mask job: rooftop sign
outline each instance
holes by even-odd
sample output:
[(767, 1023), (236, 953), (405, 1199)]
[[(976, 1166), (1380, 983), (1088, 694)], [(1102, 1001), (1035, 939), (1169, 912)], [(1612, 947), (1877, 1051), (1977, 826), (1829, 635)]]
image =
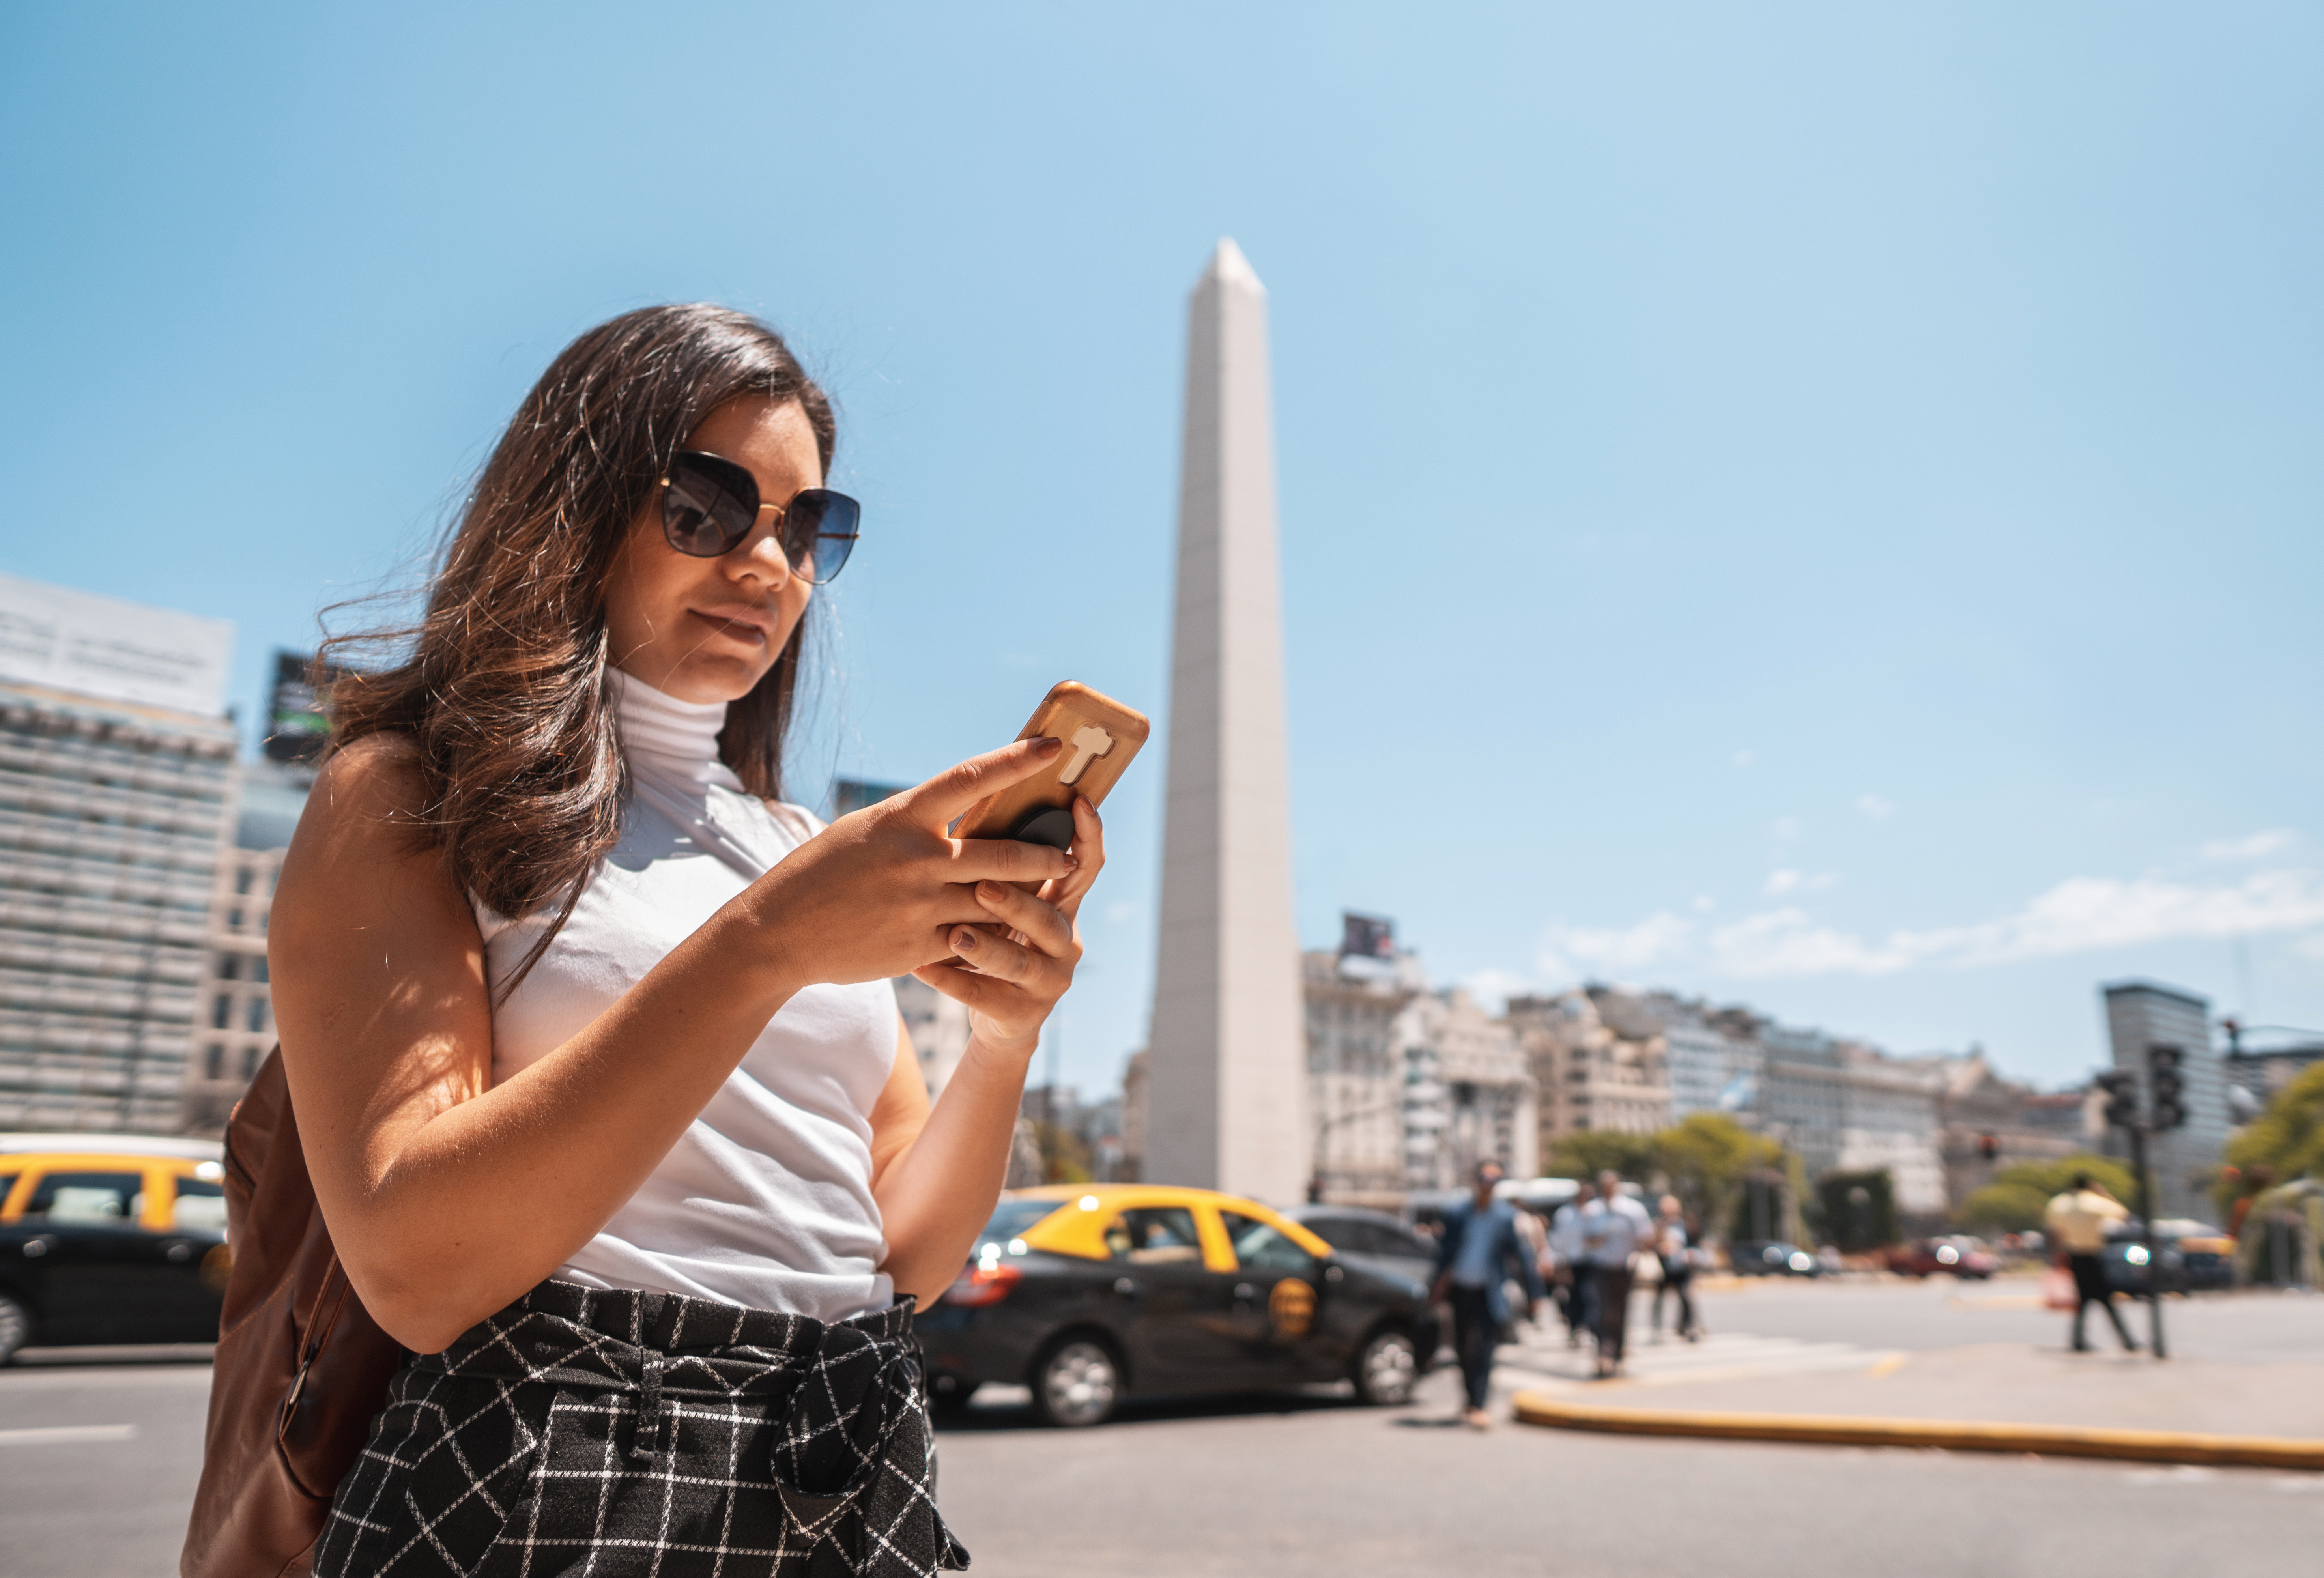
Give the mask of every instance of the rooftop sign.
[(216, 718), (223, 712), (234, 634), (233, 623), (0, 574), (0, 678)]

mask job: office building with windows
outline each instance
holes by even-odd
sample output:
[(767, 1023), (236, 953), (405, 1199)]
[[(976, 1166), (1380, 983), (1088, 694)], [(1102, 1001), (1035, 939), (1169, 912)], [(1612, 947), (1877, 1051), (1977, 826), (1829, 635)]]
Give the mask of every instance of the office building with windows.
[(201, 1000), (211, 905), (231, 807), (235, 734), (222, 708), (230, 625), (0, 575), (0, 1129), (161, 1133), (178, 1130), (190, 1038)]

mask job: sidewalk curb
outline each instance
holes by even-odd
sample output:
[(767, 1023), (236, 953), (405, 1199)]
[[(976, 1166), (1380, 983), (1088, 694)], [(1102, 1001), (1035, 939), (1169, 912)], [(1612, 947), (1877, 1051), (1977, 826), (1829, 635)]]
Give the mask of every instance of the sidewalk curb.
[(1827, 1416), (1683, 1411), (1618, 1407), (1569, 1402), (1540, 1390), (1517, 1392), (1513, 1399), (1517, 1419), (1531, 1426), (1607, 1433), (1840, 1445), (1907, 1447), (2096, 1458), (2125, 1461), (2324, 1471), (2324, 1440), (2211, 1435), (2137, 1429)]

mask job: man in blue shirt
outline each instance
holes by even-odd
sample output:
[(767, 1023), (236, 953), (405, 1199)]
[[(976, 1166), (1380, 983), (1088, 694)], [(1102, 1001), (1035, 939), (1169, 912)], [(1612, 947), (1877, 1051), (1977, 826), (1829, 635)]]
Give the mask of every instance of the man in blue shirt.
[(1530, 1315), (1536, 1319), (1545, 1294), (1535, 1259), (1517, 1230), (1515, 1205), (1493, 1198), (1504, 1169), (1489, 1160), (1476, 1166), (1471, 1200), (1448, 1212), (1443, 1220), (1432, 1297), (1452, 1304), (1456, 1349), (1465, 1384), (1464, 1420), (1473, 1428), (1489, 1428), (1492, 1420), (1486, 1409), (1495, 1345), (1510, 1318), (1503, 1286), (1513, 1274), (1526, 1289)]

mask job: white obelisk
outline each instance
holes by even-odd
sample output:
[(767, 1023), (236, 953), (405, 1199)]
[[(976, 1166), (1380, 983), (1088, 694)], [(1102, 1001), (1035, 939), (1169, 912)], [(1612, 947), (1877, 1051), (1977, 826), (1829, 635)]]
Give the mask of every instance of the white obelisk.
[(1162, 901), (1154, 1015), (1149, 1049), (1146, 1180), (1218, 1188), (1286, 1206), (1302, 1199), (1311, 1158), (1305, 1111), (1305, 1030), (1292, 887), (1276, 501), (1265, 289), (1233, 241), (1222, 239), (1191, 298), (1170, 706)]

